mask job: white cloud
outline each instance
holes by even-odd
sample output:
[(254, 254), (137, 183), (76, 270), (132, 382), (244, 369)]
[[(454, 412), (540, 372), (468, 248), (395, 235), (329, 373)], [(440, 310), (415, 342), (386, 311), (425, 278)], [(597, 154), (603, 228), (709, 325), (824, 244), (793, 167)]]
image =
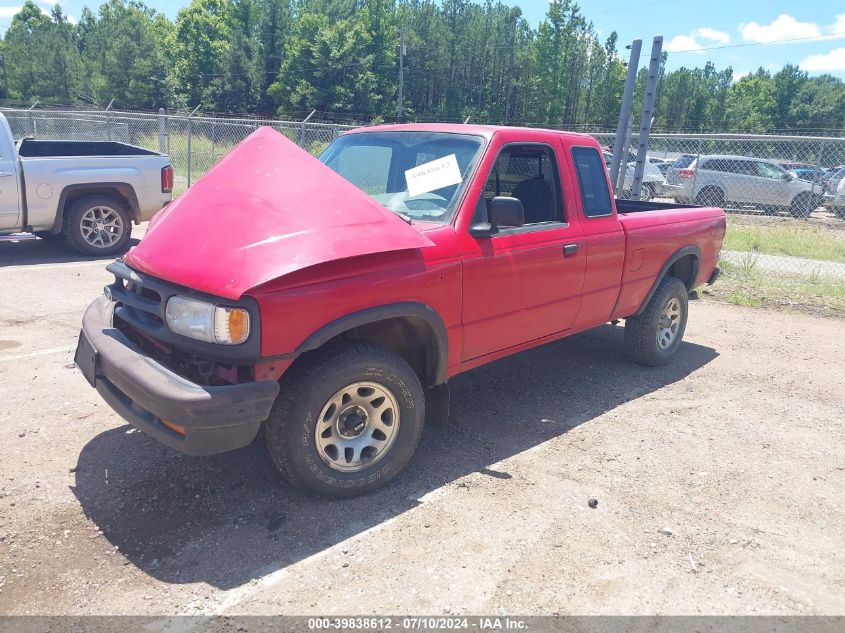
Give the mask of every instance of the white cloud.
[(805, 70), (812, 72), (845, 72), (845, 48), (837, 48), (826, 54), (810, 55), (800, 62), (800, 67)]
[[(677, 35), (673, 37), (664, 45), (664, 49), (669, 52), (682, 52), (687, 51), (703, 54), (702, 49), (708, 48), (715, 44), (728, 44), (730, 41), (730, 35), (725, 32), (705, 27), (701, 27), (686, 35)], [(705, 44), (699, 40), (708, 40)]]
[(22, 6), (2, 6), (0, 9), (0, 18), (11, 18), (15, 15), (21, 10)]
[(765, 25), (761, 25), (755, 22), (740, 24), (739, 29), (744, 41), (758, 43), (769, 43), (783, 40), (818, 37), (822, 36), (822, 30), (816, 23), (799, 21), (787, 14), (781, 14), (772, 23)]
[(696, 32), (701, 38), (722, 44), (729, 44), (731, 40), (730, 35), (725, 32), (705, 27), (701, 27)]
[(673, 37), (664, 45), (664, 49), (669, 52), (674, 52), (693, 51), (700, 52), (696, 49), (702, 48), (701, 44), (692, 36), (688, 35), (677, 35)]

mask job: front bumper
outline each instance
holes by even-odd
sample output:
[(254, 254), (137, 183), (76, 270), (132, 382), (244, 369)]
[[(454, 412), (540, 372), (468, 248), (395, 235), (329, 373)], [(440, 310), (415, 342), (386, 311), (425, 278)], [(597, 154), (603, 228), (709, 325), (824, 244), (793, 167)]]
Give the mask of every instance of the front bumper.
[[(222, 386), (207, 386), (191, 382), (144, 354), (120, 331), (112, 326), (113, 303), (103, 297), (94, 301), (85, 312), (75, 362), (107, 403), (129, 423), (162, 443), (183, 453), (194, 455), (208, 455), (244, 447), (254, 439), (262, 423), (268, 416), (280, 388), (277, 381), (264, 381)], [(165, 426), (163, 420), (185, 429), (184, 435)]]

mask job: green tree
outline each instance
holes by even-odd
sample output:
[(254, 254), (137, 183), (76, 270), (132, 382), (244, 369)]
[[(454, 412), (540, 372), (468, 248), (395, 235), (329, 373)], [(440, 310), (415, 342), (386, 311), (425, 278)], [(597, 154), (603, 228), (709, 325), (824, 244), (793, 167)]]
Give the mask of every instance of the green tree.
[(773, 83), (768, 73), (762, 67), (755, 74), (741, 78), (729, 89), (726, 100), (726, 123), (729, 129), (758, 132), (764, 132), (772, 128), (776, 113), (777, 105), (774, 94)]
[(84, 11), (80, 25), (82, 56), (92, 97), (103, 106), (114, 99), (117, 106), (127, 108), (153, 109), (173, 104), (174, 93), (164, 48), (161, 25), (157, 24), (159, 17), (155, 11), (134, 0), (111, 0), (101, 6), (96, 16), (90, 11)]
[(77, 30), (68, 20), (60, 6), (56, 4), (48, 17), (31, 0), (27, 0), (20, 10), (14, 17), (4, 39), (4, 53), (7, 67), (10, 97), (47, 102), (70, 103), (76, 99), (80, 83), (80, 59), (77, 44)]
[(216, 102), (216, 98), (223, 75), (224, 63), (229, 54), (230, 31), (228, 23), (230, 16), (229, 2), (225, 0), (193, 0), (190, 4), (178, 12), (173, 37), (170, 43), (174, 52), (174, 76), (180, 95), (191, 109), (197, 106), (212, 110)]
[(353, 16), (332, 22), (326, 14), (306, 14), (299, 17), (296, 31), (289, 39), (285, 49), (285, 58), (276, 80), (267, 91), (279, 108), (279, 114), (303, 114), (313, 109), (350, 112), (367, 119), (379, 111), (385, 95), (378, 93), (378, 80), (373, 67), (372, 40), (364, 23)]

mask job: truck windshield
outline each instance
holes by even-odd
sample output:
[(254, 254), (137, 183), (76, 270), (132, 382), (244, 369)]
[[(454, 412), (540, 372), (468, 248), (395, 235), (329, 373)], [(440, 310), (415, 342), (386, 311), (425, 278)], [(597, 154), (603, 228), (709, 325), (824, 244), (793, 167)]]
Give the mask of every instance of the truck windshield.
[(322, 162), (387, 208), (415, 220), (447, 223), (451, 221), (470, 174), (479, 157), (483, 141), (481, 136), (427, 132), (365, 132), (342, 136), (330, 144), (320, 156)]

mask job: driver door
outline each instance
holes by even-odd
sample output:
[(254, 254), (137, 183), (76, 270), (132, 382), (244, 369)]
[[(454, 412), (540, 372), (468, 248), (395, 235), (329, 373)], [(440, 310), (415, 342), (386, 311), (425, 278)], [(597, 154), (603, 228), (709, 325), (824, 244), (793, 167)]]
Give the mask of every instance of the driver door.
[(463, 279), (463, 313), (464, 337), (462, 359), (468, 361), (570, 329), (580, 308), (586, 256), (580, 225), (576, 221), (570, 222), (565, 212), (557, 152), (551, 145), (539, 143), (506, 144), (500, 150), (477, 202), (473, 223), (486, 221), (486, 211), (494, 196), (507, 196), (521, 199), (525, 214), (525, 224), (521, 227), (501, 229), (490, 238), (462, 235)]

